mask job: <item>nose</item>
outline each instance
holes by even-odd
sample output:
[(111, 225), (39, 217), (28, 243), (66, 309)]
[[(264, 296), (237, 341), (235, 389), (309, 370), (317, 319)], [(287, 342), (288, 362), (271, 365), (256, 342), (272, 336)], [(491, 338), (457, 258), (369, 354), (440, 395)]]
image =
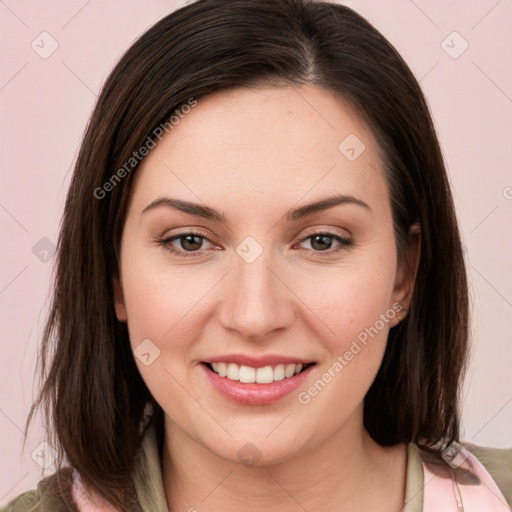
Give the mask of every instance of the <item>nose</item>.
[(286, 279), (279, 267), (272, 262), (272, 258), (264, 251), (259, 257), (250, 264), (236, 254), (235, 261), (235, 268), (229, 273), (227, 290), (220, 308), (220, 321), (224, 328), (252, 341), (262, 341), (274, 336), (278, 331), (283, 331), (292, 324), (294, 317), (293, 296)]

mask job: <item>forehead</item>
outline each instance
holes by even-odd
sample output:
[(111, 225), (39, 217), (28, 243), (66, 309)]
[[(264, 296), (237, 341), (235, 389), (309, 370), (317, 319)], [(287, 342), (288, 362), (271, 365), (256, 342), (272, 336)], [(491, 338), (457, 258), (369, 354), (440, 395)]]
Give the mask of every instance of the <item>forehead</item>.
[(184, 198), (217, 201), (222, 198), (224, 205), (237, 202), (246, 206), (254, 203), (259, 198), (269, 204), (283, 201), (292, 204), (306, 196), (308, 201), (327, 194), (337, 193), (363, 195), (374, 202), (386, 202), (388, 194), (381, 168), (378, 148), (375, 140), (365, 125), (343, 101), (327, 90), (311, 85), (297, 87), (262, 88), (254, 89), (239, 88), (219, 92), (203, 98), (185, 115), (145, 158), (137, 171), (133, 202), (148, 202), (167, 193), (181, 193)]

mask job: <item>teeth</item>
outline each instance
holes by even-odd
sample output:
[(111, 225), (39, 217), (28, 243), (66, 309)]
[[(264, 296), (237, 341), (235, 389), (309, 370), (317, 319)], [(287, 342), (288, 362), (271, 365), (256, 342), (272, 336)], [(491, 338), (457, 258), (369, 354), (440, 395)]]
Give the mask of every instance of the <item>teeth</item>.
[(228, 364), (220, 362), (222, 363), (218, 363), (218, 372), (221, 377), (226, 377), (227, 375), (227, 365)]
[(234, 363), (229, 363), (229, 364), (227, 368), (227, 377), (231, 380), (237, 381), (239, 380), (240, 372), (240, 366)]
[(285, 367), (285, 378), (289, 378), (293, 376), (295, 372), (295, 366), (294, 364), (290, 364)]
[[(231, 362), (230, 366), (232, 365), (236, 366), (239, 371), (239, 379), (231, 379), (234, 380), (240, 380), (240, 382), (247, 383), (252, 383), (256, 382), (256, 370), (253, 368), (245, 366), (239, 366)], [(230, 378), (229, 372), (228, 374), (228, 378)]]
[(285, 372), (284, 365), (282, 364), (278, 364), (273, 370), (273, 380), (275, 381), (279, 381), (284, 379), (285, 377)]
[(258, 368), (255, 373), (255, 381), (258, 383), (269, 383), (273, 382), (274, 378), (274, 375), (273, 370), (271, 366), (267, 366), (262, 368)]
[(255, 368), (234, 363), (228, 363), (221, 362), (217, 363), (211, 363), (214, 372), (231, 380), (238, 381), (245, 383), (252, 383), (267, 384), (276, 381), (280, 381), (286, 378), (289, 378), (300, 373), (303, 368), (303, 364), (279, 364), (275, 366), (267, 366), (259, 368)]

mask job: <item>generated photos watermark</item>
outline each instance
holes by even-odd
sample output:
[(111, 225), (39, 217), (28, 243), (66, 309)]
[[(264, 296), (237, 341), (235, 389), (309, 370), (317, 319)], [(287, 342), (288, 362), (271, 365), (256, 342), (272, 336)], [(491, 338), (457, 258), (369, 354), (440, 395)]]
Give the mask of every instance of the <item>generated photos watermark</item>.
[(342, 355), (338, 355), (336, 360), (320, 377), (320, 378), (305, 391), (300, 392), (297, 397), (299, 403), (306, 405), (326, 387), (349, 363), (368, 344), (369, 338), (373, 339), (397, 314), (405, 308), (400, 303), (396, 302), (386, 312), (380, 315), (378, 320), (376, 320), (372, 326), (366, 328), (358, 334), (357, 340), (353, 340), (350, 346)]
[(95, 198), (100, 200), (106, 197), (107, 193), (111, 192), (115, 187), (119, 183), (137, 166), (150, 151), (156, 147), (157, 143), (156, 138), (160, 142), (165, 134), (169, 134), (174, 127), (198, 104), (197, 99), (191, 98), (171, 115), (172, 116), (165, 122), (160, 124), (147, 138), (143, 145), (138, 150), (133, 152), (131, 157), (100, 187), (95, 188), (93, 193)]

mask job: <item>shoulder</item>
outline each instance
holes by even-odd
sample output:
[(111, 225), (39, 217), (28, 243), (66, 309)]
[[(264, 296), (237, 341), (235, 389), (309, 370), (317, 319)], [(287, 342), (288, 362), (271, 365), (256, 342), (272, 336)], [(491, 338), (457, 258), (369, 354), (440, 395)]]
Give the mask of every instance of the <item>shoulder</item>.
[(512, 505), (512, 448), (496, 448), (481, 446), (467, 442), (463, 442), (464, 446), (475, 456), (486, 469), (496, 483), (509, 505)]
[(12, 500), (4, 507), (0, 509), (0, 512), (64, 512), (77, 511), (71, 498), (72, 469), (68, 468), (64, 468), (59, 473), (55, 473), (41, 480), (38, 484), (36, 490), (31, 490), (23, 493)]
[(38, 491), (32, 490), (24, 493), (15, 498), (11, 501), (4, 507), (0, 509), (0, 512), (16, 512), (35, 511), (39, 510), (37, 506), (38, 499), (37, 492)]

